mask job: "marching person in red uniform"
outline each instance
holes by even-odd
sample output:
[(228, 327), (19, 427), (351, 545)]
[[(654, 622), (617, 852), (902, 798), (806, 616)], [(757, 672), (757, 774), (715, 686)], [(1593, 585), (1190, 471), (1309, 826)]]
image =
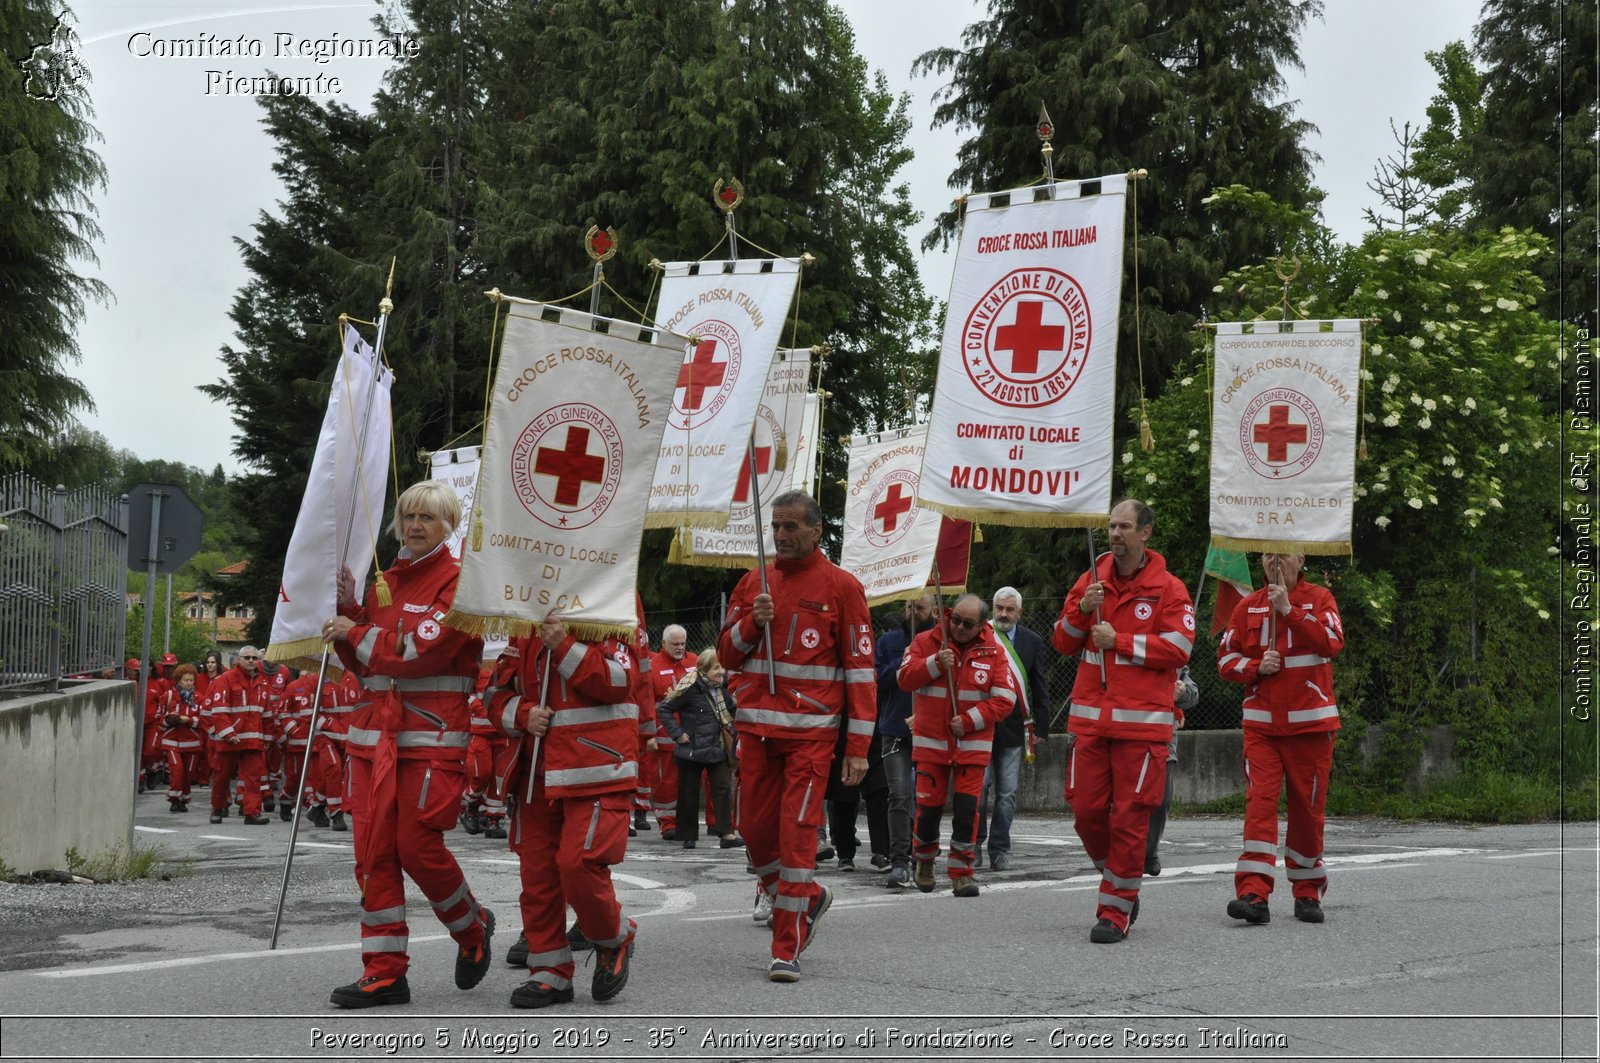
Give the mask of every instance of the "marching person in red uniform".
[[(285, 689), (280, 716), (280, 729), (283, 736), (283, 780), (279, 792), (279, 812), (281, 820), (288, 821), (293, 819), (294, 791), (298, 788), (308, 750), (312, 745), (309, 733), (313, 712), (313, 694), (316, 688), (316, 672), (306, 671), (290, 682)], [(305, 787), (299, 797), (309, 810), (319, 803), (316, 796), (325, 770), (325, 761), (320, 763), (314, 755), (310, 767), (304, 769)], [(338, 700), (338, 686), (325, 678), (322, 688), (320, 703), (316, 710), (319, 733), (330, 710)]]
[(202, 705), (196, 691), (196, 669), (191, 665), (179, 665), (174, 674), (175, 687), (165, 695), (162, 707), (160, 745), (167, 761), (169, 810), (174, 813), (187, 812), (192, 788), (201, 753), (200, 729), (203, 720)]
[(267, 741), (263, 720), (270, 682), (260, 670), (261, 653), (255, 646), (246, 646), (240, 649), (235, 665), (211, 684), (204, 709), (212, 756), (211, 823), (220, 823), (227, 814), (231, 779), (236, 775), (240, 782), (240, 801), (245, 824), (256, 825), (270, 822), (261, 813), (260, 781), (265, 773), (263, 754)]
[(613, 998), (626, 986), (636, 935), (636, 922), (624, 916), (613, 886), (610, 867), (624, 859), (638, 767), (635, 657), (626, 644), (613, 638), (591, 643), (572, 638), (559, 618), (544, 619), (538, 638), (514, 638), (498, 662), (485, 697), (488, 717), (517, 743), (507, 789), (513, 807), (509, 846), (518, 856), (521, 880), (520, 903), (529, 980), (513, 992), (509, 1002), (517, 1008), (541, 1008), (573, 1001), (574, 963), (564, 914), (569, 903), (576, 912), (578, 926), (597, 952), (590, 993), (597, 1002)]
[(292, 710), (286, 692), (291, 681), (291, 671), (286, 664), (274, 664), (263, 660), (263, 670), (268, 679), (267, 701), (263, 715), (263, 730), (267, 737), (267, 745), (264, 751), (264, 773), (260, 783), (263, 812), (274, 811), (277, 796), (287, 785), (284, 768), (285, 758), (285, 737), (284, 728), (287, 714)]
[(1188, 661), (1195, 632), (1191, 599), (1182, 582), (1168, 572), (1163, 556), (1145, 547), (1153, 531), (1154, 512), (1142, 501), (1126, 499), (1111, 509), (1109, 527), (1111, 550), (1072, 586), (1052, 636), (1060, 653), (1081, 655), (1069, 713), (1070, 748), (1065, 794), (1073, 809), (1075, 830), (1102, 877), (1092, 943), (1113, 943), (1123, 941), (1137, 915), (1150, 815), (1163, 799), (1168, 748), (1174, 723), (1173, 693), (1179, 669)]
[[(653, 805), (663, 840), (676, 840), (678, 789), (678, 775), (674, 741), (664, 730), (655, 726), (654, 756), (650, 765), (650, 781)], [(664, 701), (691, 667), (696, 666), (696, 654), (687, 652), (687, 632), (682, 626), (674, 624), (663, 628), (661, 650), (650, 658), (654, 705)], [(650, 714), (653, 724), (657, 723), (652, 706)], [(642, 817), (636, 817), (635, 827), (639, 828)]]
[(490, 839), (503, 839), (507, 837), (504, 823), (506, 814), (504, 778), (509, 756), (510, 741), (489, 719), (483, 697), (476, 694), (468, 701), (471, 713), (470, 739), (467, 763), (467, 786), (464, 795), (465, 806), (460, 817), (463, 828), (470, 834), (483, 834)]
[(916, 884), (923, 893), (934, 889), (934, 865), (939, 853), (940, 823), (947, 791), (954, 785), (952, 834), (947, 868), (954, 896), (977, 897), (980, 890), (973, 871), (978, 797), (992, 750), (994, 726), (1014, 710), (1019, 691), (1006, 654), (987, 624), (987, 610), (978, 595), (966, 594), (956, 601), (943, 624), (918, 634), (908, 647), (897, 675), (898, 686), (913, 694), (912, 749), (918, 810), (913, 851)]
[[(461, 514), (455, 493), (436, 481), (423, 481), (408, 488), (398, 499), (392, 527), (404, 548), (358, 605), (352, 576), (346, 568), (339, 579), (339, 615), (326, 623), (323, 636), (333, 643), (345, 668), (362, 679), (363, 699), (350, 715), (346, 741), (349, 758), (345, 810), (354, 820), (355, 869), (361, 889), (362, 978), (332, 991), (331, 1002), (346, 1009), (410, 1002), (403, 874), (411, 876), (459, 947), (454, 980), (462, 990), (474, 988), (488, 970), (494, 915), (480, 906), (442, 835), (455, 824), (464, 783), (469, 731), (468, 695), (475, 689), (483, 641), (442, 624), (454, 597), (460, 567), (446, 543)], [(391, 601), (381, 602), (385, 584)]]
[(1287, 786), (1287, 825), (1283, 855), (1297, 919), (1311, 924), (1325, 921), (1320, 901), (1328, 884), (1323, 864), (1324, 814), (1336, 733), (1341, 724), (1333, 687), (1332, 660), (1344, 649), (1344, 639), (1338, 605), (1329, 590), (1302, 579), (1303, 554), (1264, 554), (1262, 564), (1268, 583), (1239, 602), (1218, 646), (1218, 675), (1245, 685), (1243, 723), (1246, 800), (1242, 851), (1235, 870), (1235, 899), (1226, 907), (1229, 916), (1251, 923), (1269, 923), (1268, 899), (1273, 889), (1278, 838), (1277, 812), (1280, 790)]
[(864, 778), (876, 715), (876, 678), (871, 618), (860, 581), (831, 563), (818, 547), (823, 530), (822, 515), (814, 500), (802, 491), (788, 491), (774, 499), (771, 516), (776, 558), (766, 573), (770, 593), (762, 593), (759, 571), (747, 572), (735, 589), (717, 650), (725, 667), (741, 672), (732, 686), (738, 708), (735, 718), (740, 738), (740, 830), (747, 843), (750, 862), (774, 906), (768, 980), (793, 983), (800, 978), (799, 959), (832, 901), (832, 890), (814, 881), (818, 830), (824, 819), (824, 801), (841, 713), (848, 717), (842, 784), (855, 785)]

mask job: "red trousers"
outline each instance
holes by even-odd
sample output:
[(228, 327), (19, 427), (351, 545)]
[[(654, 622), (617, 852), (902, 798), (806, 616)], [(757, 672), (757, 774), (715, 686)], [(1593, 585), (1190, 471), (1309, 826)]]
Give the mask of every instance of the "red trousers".
[(320, 734), (312, 742), (312, 763), (308, 774), (307, 787), (311, 792), (307, 799), (309, 804), (324, 803), (330, 815), (342, 810), (343, 794), (346, 788), (346, 758), (342, 744)]
[(1236, 896), (1254, 894), (1266, 900), (1273, 890), (1278, 836), (1277, 814), (1280, 791), (1287, 790), (1287, 827), (1284, 850), (1286, 871), (1294, 898), (1321, 899), (1327, 888), (1323, 857), (1326, 798), (1336, 733), (1315, 732), (1283, 736), (1268, 736), (1247, 728), (1244, 732), (1244, 767), (1246, 778), (1246, 804), (1242, 848), (1235, 874)]
[(1075, 829), (1089, 857), (1102, 873), (1096, 919), (1107, 919), (1115, 926), (1126, 931), (1136, 902), (1142, 878), (1150, 814), (1164, 799), (1168, 746), (1166, 741), (1132, 740), (1076, 734), (1070, 751), (1064, 793), (1073, 810)]
[(509, 836), (511, 849), (518, 855), (521, 885), (519, 900), (531, 976), (558, 989), (571, 988), (575, 965), (567, 937), (566, 908), (571, 904), (583, 933), (601, 947), (620, 947), (635, 930), (633, 921), (624, 917), (613, 887), (610, 866), (624, 860), (631, 817), (632, 793), (626, 790), (582, 797), (546, 798), (541, 777), (529, 796), (525, 786), (518, 787)]
[(199, 749), (183, 749), (164, 747), (163, 752), (165, 756), (168, 770), (169, 786), (166, 796), (171, 800), (189, 801), (191, 796), (191, 788), (194, 782), (201, 758)]
[(481, 808), (483, 813), (497, 818), (504, 815), (506, 810), (504, 787), (496, 784), (495, 762), (497, 750), (503, 747), (508, 740), (504, 739), (497, 740), (484, 735), (473, 734), (468, 747), (466, 797), (469, 805)]
[(211, 801), (213, 813), (226, 813), (229, 803), (229, 782), (236, 772), (241, 782), (240, 802), (244, 816), (260, 815), (262, 793), (258, 783), (264, 778), (265, 770), (262, 749), (241, 749), (224, 741), (213, 741), (211, 745), (212, 767)]
[(458, 768), (410, 759), (398, 759), (380, 745), (375, 760), (351, 757), (344, 810), (352, 814), (356, 873), (362, 901), (361, 934), (364, 977), (394, 978), (406, 973), (408, 936), (403, 875), (409, 875), (432, 905), (435, 914), (459, 945), (470, 948), (484, 941), (484, 916), (454, 856), (445, 845), (443, 832), (455, 825), (465, 774)]
[(660, 831), (676, 830), (678, 788), (678, 776), (673, 748), (657, 746), (650, 761), (651, 773), (652, 804)]
[(762, 737), (746, 734), (740, 738), (740, 832), (745, 840), (750, 863), (773, 902), (771, 957), (795, 961), (806, 935), (808, 910), (822, 890), (814, 881), (818, 831), (825, 819), (824, 798), (833, 755), (833, 734), (829, 732), (826, 741)]
[(640, 732), (638, 736), (637, 757), (639, 768), (633, 805), (634, 809), (648, 814), (652, 810), (653, 794), (657, 766), (655, 760), (655, 734)]
[(915, 762), (915, 793), (917, 806), (916, 831), (912, 853), (917, 862), (937, 861), (940, 851), (940, 824), (947, 791), (953, 778), (955, 790), (951, 842), (947, 867), (952, 882), (973, 875), (975, 827), (978, 801), (986, 765)]

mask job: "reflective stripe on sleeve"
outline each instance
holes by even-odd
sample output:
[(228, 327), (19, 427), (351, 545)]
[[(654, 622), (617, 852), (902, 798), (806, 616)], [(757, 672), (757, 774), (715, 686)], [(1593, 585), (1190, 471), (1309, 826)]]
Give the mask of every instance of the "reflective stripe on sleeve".
[(1131, 663), (1135, 666), (1144, 666), (1146, 662), (1147, 642), (1147, 636), (1143, 634), (1131, 636), (1132, 651), (1131, 656)]
[(1193, 649), (1193, 644), (1191, 640), (1176, 632), (1162, 632), (1159, 637), (1163, 640), (1167, 641), (1183, 650), (1187, 654), (1191, 654)]
[(371, 626), (355, 647), (355, 655), (360, 663), (364, 665), (370, 665), (372, 655), (375, 649), (378, 636), (378, 630), (377, 626)]

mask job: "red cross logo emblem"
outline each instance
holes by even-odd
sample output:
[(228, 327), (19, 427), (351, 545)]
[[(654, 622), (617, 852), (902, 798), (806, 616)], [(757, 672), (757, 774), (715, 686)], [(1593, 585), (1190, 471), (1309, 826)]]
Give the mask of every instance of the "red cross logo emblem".
[(1036, 408), (1054, 404), (1071, 390), (1087, 364), (1092, 329), (1087, 296), (1074, 277), (1058, 270), (1041, 268), (1017, 269), (1003, 277), (974, 303), (961, 332), (962, 364), (973, 384), (992, 402), (1015, 408)]
[(677, 378), (673, 401), (674, 409), (673, 426), (684, 429), (698, 427), (710, 421), (727, 403), (735, 386), (742, 357), (740, 338), (736, 329), (724, 322), (712, 320), (700, 322), (683, 331), (698, 338), (695, 345), (686, 355)]
[(518, 498), (531, 515), (552, 528), (574, 530), (588, 526), (600, 517), (615, 497), (622, 477), (623, 442), (621, 433), (607, 415), (596, 407), (581, 403), (563, 403), (540, 413), (519, 435), (511, 450), (511, 481)]
[(894, 531), (900, 518), (913, 508), (914, 503), (902, 484), (897, 482), (890, 485), (886, 498), (874, 507), (873, 517), (880, 522), (883, 533), (887, 534)]
[[(734, 504), (744, 504), (750, 502), (751, 464), (747, 452), (746, 459), (740, 463), (740, 471), (733, 499)], [(757, 474), (764, 477), (770, 472), (773, 448), (769, 446), (758, 446), (754, 448), (755, 464)]]
[(889, 546), (901, 540), (913, 527), (919, 510), (916, 501), (918, 475), (909, 469), (899, 468), (890, 470), (872, 490), (867, 502), (865, 526), (863, 532), (869, 543), (877, 547)]
[(1258, 475), (1275, 480), (1290, 478), (1303, 472), (1316, 461), (1324, 442), (1324, 429), (1320, 411), (1308, 396), (1287, 388), (1270, 388), (1255, 397), (1242, 411), (1239, 432), (1239, 443), (1248, 464)]

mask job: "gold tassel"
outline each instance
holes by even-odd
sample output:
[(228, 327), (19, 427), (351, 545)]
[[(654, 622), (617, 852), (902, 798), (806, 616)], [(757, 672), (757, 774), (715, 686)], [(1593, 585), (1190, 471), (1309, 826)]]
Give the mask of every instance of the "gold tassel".
[(1368, 452), (1364, 431), (1359, 443), (1358, 454), (1358, 459), (1364, 461), (1368, 459)]
[(772, 468), (775, 472), (787, 470), (788, 450), (786, 433), (780, 430), (775, 435)]
[(1140, 424), (1140, 445), (1142, 452), (1151, 453), (1155, 450), (1155, 443), (1148, 417), (1142, 414)]
[(392, 595), (384, 573), (380, 570), (376, 576), (375, 585), (375, 595), (377, 603), (380, 607), (388, 607), (392, 605)]
[(471, 549), (475, 552), (481, 552), (483, 544), (483, 525), (480, 508), (474, 506), (473, 523), (471, 534)]
[(971, 541), (974, 544), (980, 544), (984, 542), (981, 524), (973, 523)]

